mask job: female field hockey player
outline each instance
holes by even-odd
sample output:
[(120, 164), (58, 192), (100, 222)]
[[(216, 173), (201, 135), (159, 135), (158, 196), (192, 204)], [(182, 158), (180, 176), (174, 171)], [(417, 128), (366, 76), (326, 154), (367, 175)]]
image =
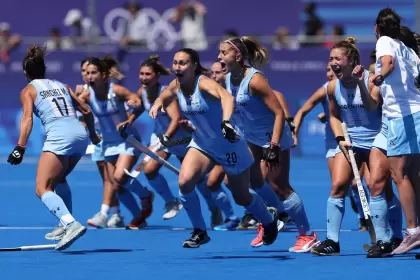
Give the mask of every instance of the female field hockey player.
[(254, 214), (265, 227), (263, 235), (263, 241), (266, 246), (273, 243), (277, 237), (277, 214), (274, 208), (269, 212), (263, 201), (255, 192), (248, 190), (249, 178), (249, 167), (253, 164), (253, 159), (243, 138), (235, 131), (230, 123), (230, 119), (234, 108), (234, 101), (232, 96), (217, 83), (204, 75), (208, 71), (201, 66), (199, 55), (195, 50), (185, 48), (180, 50), (175, 54), (173, 62), (173, 69), (177, 77), (155, 102), (150, 111), (151, 117), (156, 118), (157, 112), (177, 98), (182, 112), (192, 123), (196, 129), (181, 167), (179, 178), (180, 194), (181, 200), (193, 225), (194, 230), (190, 238), (184, 242), (184, 247), (191, 248), (197, 248), (210, 240), (206, 230), (206, 226), (200, 210), (200, 203), (194, 187), (216, 164), (221, 164), (229, 179), (229, 187), (237, 204), (245, 207), (250, 213)]
[(402, 244), (391, 253), (396, 254), (406, 253), (420, 246), (420, 229), (418, 225), (416, 209), (416, 194), (409, 176), (408, 171), (413, 164), (419, 160), (420, 148), (420, 96), (417, 86), (417, 80), (419, 73), (419, 59), (414, 51), (408, 47), (398, 39), (400, 35), (400, 17), (391, 8), (385, 8), (379, 12), (376, 21), (375, 30), (377, 39), (375, 73), (369, 80), (376, 86), (381, 86), (381, 90), (376, 90), (376, 94), (366, 95), (368, 107), (373, 110), (381, 105), (379, 95), (382, 94), (383, 104), (382, 109), (388, 121), (387, 144), (387, 157), (392, 178), (398, 189), (399, 196), (406, 220), (407, 229)]
[[(357, 72), (359, 67), (360, 59), (359, 52), (355, 45), (356, 39), (348, 36), (344, 41), (339, 42), (330, 51), (330, 64), (337, 78), (328, 84), (327, 89), (329, 104), (330, 124), (339, 146), (334, 162), (332, 173), (332, 189), (327, 206), (327, 239), (319, 244), (311, 250), (314, 255), (340, 255), (340, 249), (338, 238), (344, 211), (344, 196), (347, 191), (349, 183), (353, 176), (347, 149), (351, 145), (355, 153), (355, 157), (359, 170), (363, 162), (367, 163), (370, 170), (375, 170), (383, 167), (383, 163), (378, 156), (379, 150), (372, 148), (373, 143), (381, 128), (381, 109), (368, 112), (364, 109), (362, 98), (363, 94), (368, 94), (368, 84), (369, 72), (365, 70)], [(383, 192), (386, 181), (382, 178), (381, 184), (377, 180), (380, 179), (376, 177), (374, 182), (371, 178), (368, 183), (371, 190), (371, 197), (369, 205), (375, 229), (377, 240), (387, 246), (390, 242), (391, 237), (387, 220), (388, 206)], [(342, 121), (347, 124), (351, 143), (345, 142), (341, 126)], [(380, 257), (382, 256), (368, 253), (368, 257)]]
[[(93, 218), (88, 219), (87, 224), (98, 228), (103, 228), (107, 227), (111, 228), (122, 227), (124, 226), (123, 218), (120, 214), (119, 202), (115, 194), (112, 189), (112, 184), (107, 172), (102, 144), (102, 142), (93, 147), (93, 152), (91, 156), (92, 161), (96, 162), (97, 167), (102, 179), (104, 190), (102, 203), (100, 212), (102, 215), (96, 214)], [(84, 92), (84, 91), (89, 92), (89, 85), (87, 77), (87, 67), (90, 61), (94, 57), (87, 57), (81, 61), (81, 72), (82, 78), (85, 84), (76, 86), (75, 93), (78, 96)], [(95, 128), (98, 134), (101, 134), (98, 120), (95, 116)], [(107, 220), (110, 212), (111, 217)]]
[[(330, 175), (332, 177), (332, 169), (336, 152), (337, 144), (329, 122), (328, 102), (327, 95), (327, 87), (328, 83), (327, 81), (323, 86), (318, 89), (304, 104), (295, 115), (294, 122), (296, 127), (295, 133), (298, 140), (298, 134), (305, 116), (317, 105), (321, 102), (324, 112), (317, 116), (322, 123), (325, 123), (325, 145), (327, 162)], [(363, 211), (355, 180), (351, 182), (350, 196), (352, 207), (358, 215), (359, 221), (359, 231), (367, 231), (367, 225), (363, 215)], [(366, 174), (365, 180), (368, 182), (369, 176), (369, 171), (366, 164), (364, 162), (360, 174), (361, 179)], [(326, 75), (328, 81), (335, 79), (335, 75), (331, 68), (330, 64), (328, 62)], [(367, 190), (364, 185), (365, 193), (367, 193)]]
[[(293, 144), (292, 133), (285, 119), (283, 110), (276, 96), (263, 75), (258, 69), (265, 65), (268, 61), (267, 51), (255, 41), (247, 37), (227, 39), (219, 45), (219, 60), (222, 64), (224, 72), (228, 73), (226, 79), (227, 90), (235, 97), (235, 103), (242, 118), (243, 124), (242, 132), (254, 157), (255, 161), (251, 168), (251, 186), (266, 202), (280, 213), (286, 211), (295, 222), (299, 232), (296, 244), (288, 250), (292, 252), (308, 252), (317, 241), (317, 235), (311, 231), (303, 204), (301, 200), (291, 187), (289, 181), (290, 149)], [(262, 243), (261, 237), (265, 229), (261, 224), (257, 236), (250, 245), (259, 247)], [(266, 176), (269, 183), (266, 182), (261, 166), (261, 160), (265, 161), (268, 170)], [(251, 66), (245, 65), (246, 60)]]
[[(122, 75), (115, 69), (116, 63), (114, 59), (110, 57), (105, 57), (101, 59), (95, 58), (90, 61), (87, 67), (87, 75), (90, 87), (89, 92), (84, 92), (79, 98), (89, 104), (94, 114), (98, 119), (100, 125), (102, 136), (104, 153), (107, 171), (113, 186), (112, 191), (116, 192), (121, 203), (128, 208), (133, 217), (132, 221), (125, 227), (128, 229), (138, 229), (147, 225), (146, 220), (152, 213), (153, 193), (148, 190), (144, 187), (135, 179), (130, 177), (125, 173), (124, 169), (130, 170), (139, 158), (139, 152), (121, 138), (118, 130), (123, 126), (127, 126), (127, 130), (132, 132), (138, 138), (137, 131), (131, 125), (138, 116), (142, 112), (140, 107), (141, 101), (139, 97), (124, 87), (110, 82), (111, 79)], [(129, 117), (126, 111), (125, 102), (132, 101), (137, 107)], [(142, 206), (141, 211), (132, 193), (134, 193), (140, 198)], [(103, 215), (100, 211), (97, 215), (101, 216)], [(106, 216), (101, 218), (106, 221)]]
[(75, 107), (83, 113), (88, 128), (91, 141), (95, 144), (100, 143), (100, 137), (95, 133), (93, 116), (88, 106), (84, 105), (72, 92), (70, 88), (58, 81), (45, 78), (46, 67), (44, 59), (45, 55), (45, 50), (38, 46), (33, 46), (28, 49), (23, 61), (23, 71), (29, 83), (21, 92), (21, 100), (23, 108), (23, 115), (21, 121), (19, 141), (17, 145), (9, 156), (8, 161), (11, 165), (16, 165), (22, 162), (25, 150), (25, 146), (30, 135), (33, 123), (33, 114), (40, 118), (46, 133), (46, 138), (38, 165), (36, 180), (36, 193), (51, 213), (58, 218), (64, 229), (64, 234), (54, 249), (61, 250), (65, 249), (86, 233), (86, 228), (76, 221), (60, 196), (53, 191), (61, 184), (67, 184), (66, 178), (74, 168), (86, 150), (88, 143), (88, 134), (82, 123), (76, 118)]
[[(166, 148), (162, 144), (159, 137), (165, 137), (166, 141), (170, 138), (180, 139), (190, 136), (186, 131), (179, 127), (180, 115), (179, 108), (175, 102), (166, 108), (165, 112), (160, 111), (155, 123), (155, 127), (150, 140), (150, 147), (152, 150), (155, 146), (159, 146), (155, 153), (162, 158), (166, 160), (173, 154), (179, 158), (183, 158), (188, 143)], [(137, 91), (142, 103), (142, 108), (148, 112), (155, 101), (166, 87), (161, 85), (159, 82), (160, 75), (170, 75), (170, 70), (164, 67), (159, 61), (158, 57), (152, 56), (143, 62), (140, 67), (139, 77), (141, 82), (141, 88)], [(182, 209), (182, 205), (178, 199), (173, 195), (165, 178), (160, 172), (161, 164), (154, 160), (147, 157), (143, 164), (143, 171), (149, 183), (164, 200), (166, 211), (163, 216), (163, 219), (170, 219), (176, 216), (178, 212)]]

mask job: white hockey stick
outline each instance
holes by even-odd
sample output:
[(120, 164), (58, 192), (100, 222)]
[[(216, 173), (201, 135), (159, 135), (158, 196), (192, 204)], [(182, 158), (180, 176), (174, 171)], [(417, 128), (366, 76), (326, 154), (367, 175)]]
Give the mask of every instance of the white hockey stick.
[[(353, 148), (349, 146), (348, 151), (351, 165), (356, 182), (359, 195), (363, 211), (364, 217), (367, 223), (369, 233), (372, 244), (376, 243), (376, 236), (370, 212), (368, 200), (364, 191), (359, 172), (355, 158)], [(343, 121), (342, 125), (342, 129), (344, 136), (346, 142), (351, 143), (346, 124)]]
[[(163, 165), (176, 174), (179, 175), (179, 169), (178, 169), (174, 166), (162, 158), (157, 155), (146, 147), (140, 142), (131, 135), (129, 135), (126, 140), (129, 143), (137, 149), (141, 151), (151, 158), (155, 160), (159, 163)], [(128, 172), (129, 174), (128, 170), (124, 170)]]

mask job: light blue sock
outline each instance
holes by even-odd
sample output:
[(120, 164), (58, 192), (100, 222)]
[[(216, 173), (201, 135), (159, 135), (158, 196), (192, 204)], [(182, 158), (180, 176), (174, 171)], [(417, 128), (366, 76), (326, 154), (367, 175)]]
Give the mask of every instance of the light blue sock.
[(195, 190), (192, 191), (192, 192), (188, 194), (183, 194), (180, 190), (179, 194), (180, 200), (184, 208), (185, 209), (194, 229), (199, 229), (205, 231), (206, 231), (206, 225), (202, 214), (200, 202), (199, 198)]
[(306, 213), (303, 202), (300, 198), (297, 193), (293, 192), (283, 203), (283, 204), (285, 211), (294, 221), (298, 230), (301, 235), (309, 235), (311, 234), (310, 229), (310, 227)]
[(254, 188), (255, 191), (268, 205), (277, 209), (278, 213), (281, 213), (285, 211), (284, 208), (283, 203), (278, 196), (274, 191), (272, 187), (269, 183), (265, 182), (263, 186), (259, 188)]
[(403, 224), (402, 215), (402, 211), (400, 202), (397, 196), (394, 194), (393, 198), (389, 201), (387, 201), (388, 211), (388, 220), (390, 228), (394, 237), (401, 239), (403, 239), (402, 230), (402, 222)]
[(387, 215), (388, 211), (388, 207), (387, 203), (383, 194), (373, 197), (371, 197), (369, 206), (371, 214), (372, 220), (376, 235), (376, 239), (386, 242), (389, 242), (392, 236), (392, 232), (389, 230), (390, 228), (388, 221), (388, 217)]
[(273, 216), (267, 209), (267, 208), (262, 199), (256, 192), (251, 189), (249, 190), (253, 198), (252, 202), (247, 206), (245, 207), (247, 211), (255, 216), (257, 220), (261, 222), (264, 226), (269, 224), (273, 222)]
[(329, 197), (328, 199), (327, 206), (327, 239), (333, 240), (334, 242), (338, 242), (339, 238), (339, 234), (341, 227), (342, 220), (345, 212), (345, 207), (344, 198), (333, 198)]
[(215, 191), (211, 192), (212, 197), (216, 204), (222, 211), (226, 218), (230, 220), (235, 220), (239, 218), (235, 215), (233, 207), (229, 197), (223, 188), (221, 186)]
[(207, 185), (207, 180), (208, 176), (205, 176), (203, 180), (196, 185), (196, 187), (203, 197), (207, 204), (210, 212), (214, 212), (218, 207), (215, 201), (212, 196), (211, 192)]
[(148, 179), (149, 184), (153, 187), (158, 194), (163, 198), (165, 202), (171, 202), (175, 200), (175, 198), (170, 189), (167, 181), (159, 172), (156, 177), (152, 179)]
[(151, 194), (151, 192), (141, 184), (138, 180), (134, 178), (130, 178), (124, 185), (124, 188), (134, 193), (141, 199), (149, 197)]
[(67, 182), (59, 184), (57, 184), (54, 191), (57, 195), (61, 197), (70, 213), (72, 213), (72, 195), (71, 190)]
[(136, 218), (140, 217), (141, 210), (140, 209), (138, 205), (136, 200), (130, 190), (129, 190), (122, 188), (121, 190), (117, 192), (117, 194), (118, 198), (123, 205), (127, 208), (132, 215), (132, 216)]
[(54, 215), (60, 220), (61, 224), (65, 227), (75, 221), (74, 217), (71, 215), (63, 200), (55, 193), (50, 191), (46, 191), (41, 197), (41, 199), (43, 203), (53, 215)]

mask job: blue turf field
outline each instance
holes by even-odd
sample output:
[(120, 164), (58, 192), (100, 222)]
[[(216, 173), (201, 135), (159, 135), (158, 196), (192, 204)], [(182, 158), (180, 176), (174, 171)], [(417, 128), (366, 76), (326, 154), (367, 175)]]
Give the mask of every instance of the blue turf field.
[[(280, 233), (276, 242), (271, 246), (254, 249), (248, 244), (255, 237), (256, 231), (217, 232), (209, 231), (211, 242), (198, 249), (182, 249), (182, 241), (190, 236), (190, 225), (184, 210), (173, 220), (163, 221), (161, 217), (163, 213), (163, 202), (159, 196), (155, 200), (155, 211), (149, 221), (149, 227), (139, 231), (113, 230), (88, 230), (86, 235), (65, 252), (48, 251), (26, 252), (0, 252), (0, 279), (77, 279), (196, 279), (250, 279), (256, 277), (264, 279), (302, 279), (307, 276), (314, 280), (340, 278), (344, 280), (357, 279), (401, 279), (405, 276), (417, 277), (420, 267), (420, 261), (414, 258), (415, 253), (388, 259), (366, 259), (361, 245), (369, 241), (368, 234), (356, 231), (357, 219), (348, 202), (341, 237), (342, 257), (317, 257), (310, 254), (292, 254), (286, 250), (294, 244), (296, 233), (291, 231)], [(44, 234), (53, 228), (57, 222), (35, 195), (35, 182), (36, 160), (26, 159), (22, 165), (13, 167), (6, 164), (3, 157), (0, 166), (0, 247), (9, 247), (50, 243), (44, 239)], [(291, 183), (304, 201), (311, 225), (317, 231), (320, 238), (325, 238), (326, 201), (329, 193), (330, 183), (325, 159), (319, 158), (312, 159), (292, 159)], [(100, 179), (94, 164), (87, 159), (79, 164), (68, 179), (73, 192), (74, 216), (83, 223), (100, 209), (102, 194)], [(176, 177), (168, 171), (163, 171), (169, 180), (172, 190), (177, 193)], [(202, 208), (207, 221), (209, 221), (209, 213), (202, 201)], [(243, 209), (236, 207), (238, 215), (243, 215)], [(129, 217), (127, 211), (122, 209), (128, 223)], [(175, 160), (170, 161), (179, 166)]]

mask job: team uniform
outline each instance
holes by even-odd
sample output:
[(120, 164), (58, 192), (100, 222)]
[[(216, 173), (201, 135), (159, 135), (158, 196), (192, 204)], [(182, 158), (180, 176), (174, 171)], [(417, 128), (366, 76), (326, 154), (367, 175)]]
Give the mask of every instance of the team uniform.
[[(226, 77), (226, 88), (235, 98), (235, 108), (242, 118), (236, 116), (235, 123), (243, 133), (247, 141), (255, 145), (266, 148), (269, 147), (273, 131), (275, 116), (267, 107), (260, 98), (250, 94), (249, 89), (249, 84), (252, 78), (255, 73), (261, 73), (260, 71), (252, 67), (251, 69), (241, 82), (239, 86), (236, 86), (231, 83), (231, 73), (228, 73)], [(282, 151), (289, 149), (293, 146), (293, 140), (290, 128), (286, 121), (283, 130), (279, 144)]]
[(57, 155), (84, 155), (89, 139), (88, 134), (85, 128), (77, 118), (70, 94), (66, 86), (59, 81), (46, 79), (35, 79), (29, 83), (37, 89), (37, 96), (34, 102), (34, 114), (39, 117), (45, 130), (46, 138), (43, 148), (43, 152), (51, 152)]
[[(263, 74), (255, 68), (250, 68), (250, 70), (242, 80), (238, 86), (233, 85), (231, 81), (231, 73), (227, 74), (226, 79), (226, 89), (235, 97), (235, 108), (242, 118), (237, 117), (240, 129), (247, 142), (263, 148), (269, 148), (273, 132), (275, 121), (275, 115), (259, 97), (251, 94), (249, 88), (252, 77), (257, 73)], [(297, 194), (294, 192), (282, 203), (269, 183), (265, 182), (262, 186), (254, 187), (254, 190), (271, 206), (277, 209), (279, 213), (287, 212), (296, 223), (299, 230), (298, 243), (288, 250), (292, 252), (306, 252), (315, 244), (316, 238), (316, 233), (310, 233), (310, 228), (302, 202)], [(280, 150), (285, 151), (289, 149), (293, 146), (292, 133), (290, 127), (285, 120), (283, 131), (279, 141)], [(259, 236), (252, 241), (251, 246), (257, 247), (262, 245), (262, 238)]]
[(383, 111), (388, 120), (389, 129), (387, 135), (388, 143), (387, 156), (393, 156), (415, 154), (420, 154), (420, 95), (417, 86), (417, 78), (419, 74), (419, 59), (413, 50), (405, 46), (402, 42), (383, 35), (377, 42), (376, 49), (376, 54), (377, 60), (375, 66), (375, 73), (379, 74), (382, 67), (381, 57), (387, 55), (394, 57), (395, 61), (394, 70), (385, 80), (381, 86), (381, 92), (383, 99)]
[[(89, 104), (94, 114), (98, 120), (102, 137), (102, 146), (105, 162), (112, 162), (117, 160), (119, 155), (140, 156), (141, 152), (136, 149), (124, 140), (117, 129), (117, 125), (128, 120), (127, 109), (125, 101), (118, 100), (112, 89), (113, 83), (109, 83), (109, 91), (107, 95), (107, 99), (102, 101), (97, 99), (93, 87), (90, 88), (89, 99)], [(130, 229), (137, 229), (147, 225), (145, 218), (151, 214), (150, 210), (154, 195), (138, 182), (134, 177), (124, 184), (124, 191), (117, 193), (119, 199), (122, 204), (127, 207), (134, 218), (126, 227)], [(105, 225), (107, 217), (99, 211), (90, 221), (89, 224), (94, 225)], [(132, 125), (126, 128), (127, 133), (132, 135), (140, 141), (139, 135), (137, 131)], [(143, 207), (143, 211), (138, 207), (137, 203), (132, 194), (133, 192), (141, 199)]]
[(213, 100), (209, 97), (202, 95), (198, 88), (198, 84), (201, 76), (197, 78), (197, 85), (191, 97), (186, 98), (179, 89), (178, 94), (178, 99), (181, 110), (186, 118), (188, 118), (197, 129), (192, 135), (192, 140), (187, 148), (194, 148), (201, 151), (211, 157), (217, 163), (221, 165), (228, 174), (239, 174), (250, 167), (254, 161), (245, 141), (242, 137), (238, 142), (232, 143), (223, 137), (220, 126), (222, 119), (222, 110), (219, 100)]
[[(345, 88), (341, 85), (341, 81), (337, 79), (335, 89), (335, 96), (337, 103), (340, 108), (340, 114), (342, 121), (346, 123), (351, 142), (356, 154), (359, 151), (369, 152), (373, 143), (381, 128), (382, 118), (381, 109), (379, 108), (372, 112), (365, 110), (362, 100), (359, 87), (352, 89)], [(369, 71), (365, 70), (364, 76), (366, 87), (368, 86)], [(339, 153), (341, 151), (338, 146), (335, 152)]]
[[(75, 111), (70, 93), (67, 87), (59, 81), (47, 79), (35, 79), (29, 83), (36, 88), (37, 95), (34, 101), (34, 114), (40, 119), (45, 131), (46, 137), (42, 151), (45, 152), (50, 152), (58, 156), (81, 156), (84, 154), (89, 141), (88, 133), (83, 125), (78, 119)], [(86, 228), (82, 226), (79, 222), (75, 221), (71, 214), (72, 209), (71, 194), (68, 184), (66, 182), (57, 184), (54, 192), (48, 191), (44, 192), (41, 199), (44, 204), (60, 221), (60, 225), (52, 232), (47, 234), (46, 238), (52, 240), (61, 240), (55, 247), (58, 250), (63, 250), (70, 246), (76, 239), (80, 237), (86, 232)]]
[[(105, 161), (113, 160), (121, 154), (135, 156), (139, 156), (141, 153), (132, 146), (124, 141), (120, 135), (119, 131), (117, 129), (118, 124), (128, 120), (125, 102), (117, 100), (115, 93), (112, 92), (112, 83), (110, 83), (108, 97), (105, 101), (98, 100), (95, 95), (94, 89), (90, 87), (89, 104), (95, 116), (98, 120), (102, 137), (102, 148)], [(136, 137), (139, 138), (137, 131), (134, 127), (130, 126), (127, 130), (128, 133), (132, 134)]]
[[(381, 36), (378, 40), (376, 46), (376, 53), (375, 74), (380, 74), (382, 67), (381, 56), (392, 56), (394, 59), (394, 66), (393, 70), (386, 78), (381, 86), (381, 93), (383, 101), (382, 111), (387, 120), (388, 131), (386, 132), (387, 140), (386, 152), (388, 157), (420, 154), (420, 96), (417, 84), (418, 84), (419, 68), (420, 62), (418, 57), (414, 51), (406, 46), (401, 41), (385, 36)], [(401, 254), (412, 250), (420, 246), (420, 227), (408, 229), (403, 241), (400, 246), (393, 251), (393, 254)]]
[[(380, 108), (372, 112), (365, 110), (361, 96), (359, 87), (353, 88), (346, 88), (342, 85), (340, 80), (336, 78), (335, 90), (334, 94), (337, 104), (340, 109), (340, 115), (343, 122), (346, 123), (350, 139), (354, 152), (362, 155), (362, 161), (368, 162), (369, 154), (375, 139), (380, 132), (382, 119)], [(339, 242), (338, 242), (341, 223), (344, 213), (344, 197), (340, 198), (335, 198), (329, 197), (327, 205), (327, 239), (312, 249), (313, 253), (319, 255), (338, 255), (340, 252)], [(372, 216), (386, 214), (387, 209), (378, 209), (375, 205), (375, 201), (373, 197), (370, 204)], [(364, 76), (364, 82), (367, 88), (368, 86), (369, 72), (365, 69)], [(337, 144), (336, 153), (341, 153), (341, 150)]]
[[(240, 137), (239, 141), (233, 143), (228, 141), (222, 134), (221, 127), (223, 113), (220, 101), (209, 95), (202, 94), (199, 89), (199, 82), (202, 76), (202, 74), (196, 78), (195, 88), (193, 94), (189, 97), (185, 97), (180, 88), (177, 93), (179, 105), (184, 116), (189, 119), (196, 129), (192, 135), (192, 140), (188, 146), (188, 149), (196, 149), (209, 157), (216, 163), (221, 165), (227, 174), (236, 175), (245, 171), (253, 164), (254, 160), (243, 137)], [(199, 200), (196, 191), (186, 194), (180, 193), (181, 200), (194, 228), (191, 238), (184, 242), (184, 247), (196, 248), (210, 240), (206, 232), (206, 226), (201, 213)], [(256, 193), (251, 191), (252, 201), (245, 209), (254, 215), (263, 223), (275, 227), (275, 222), (273, 219), (273, 215), (269, 213), (260, 197)]]

